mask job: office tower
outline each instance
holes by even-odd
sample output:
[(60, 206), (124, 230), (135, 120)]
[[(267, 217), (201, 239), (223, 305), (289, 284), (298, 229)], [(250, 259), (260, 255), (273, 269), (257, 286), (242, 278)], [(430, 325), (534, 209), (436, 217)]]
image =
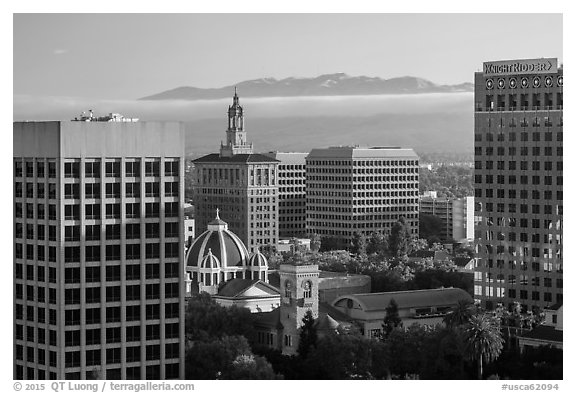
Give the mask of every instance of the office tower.
[(403, 215), (413, 237), (418, 235), (419, 222), (418, 217), (418, 157), (413, 150), (396, 147), (374, 147), (370, 148), (348, 147), (332, 147), (321, 149), (313, 149), (306, 159), (306, 199), (307, 231), (309, 236), (316, 234), (322, 237), (325, 242), (327, 237), (334, 239), (337, 247), (348, 248), (355, 232), (369, 236), (374, 232), (389, 233), (393, 225)]
[(194, 160), (196, 181), (194, 187), (195, 220), (196, 220), (195, 232), (197, 236), (207, 230), (209, 222), (213, 220), (215, 210), (219, 209), (220, 217), (229, 224), (230, 230), (237, 234), (244, 243), (250, 253), (255, 252), (258, 246), (261, 250), (272, 250), (276, 248), (278, 241), (278, 177), (277, 173), (278, 161), (265, 155), (253, 153), (253, 144), (247, 142), (247, 135), (244, 125), (243, 107), (239, 103), (239, 96), (235, 93), (232, 104), (228, 110), (228, 128), (226, 132), (226, 143), (221, 143), (220, 153), (210, 154)]
[(305, 186), (306, 180), (306, 164), (305, 159), (308, 153), (290, 152), (272, 152), (264, 154), (270, 157), (280, 161), (278, 165), (279, 219), (279, 234), (280, 238), (285, 238), (302, 237), (306, 235), (306, 202), (306, 190)]
[(563, 197), (562, 193), (563, 85), (563, 69), (557, 67), (557, 59), (535, 59), (485, 62), (483, 72), (475, 72), (475, 194), (477, 257), (475, 272), (475, 298), (489, 309), (500, 303), (509, 308), (517, 301), (528, 309), (541, 309), (562, 302), (562, 221)]
[(79, 121), (15, 122), (13, 126), (14, 150), (14, 271), (15, 379), (174, 379), (184, 377), (184, 273), (183, 200), (184, 133), (180, 123), (130, 122), (89, 116)]
[(445, 197), (437, 197), (436, 192), (425, 192), (420, 198), (419, 214), (433, 215), (439, 218), (443, 222), (439, 236), (440, 240), (444, 241), (451, 240), (460, 241), (474, 238), (474, 197), (455, 198)]

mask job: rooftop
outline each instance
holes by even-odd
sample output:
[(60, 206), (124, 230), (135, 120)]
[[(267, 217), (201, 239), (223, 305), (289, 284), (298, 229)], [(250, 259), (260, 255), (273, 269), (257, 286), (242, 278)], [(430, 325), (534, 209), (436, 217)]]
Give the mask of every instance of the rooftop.
[(266, 156), (262, 154), (255, 153), (251, 154), (238, 154), (228, 157), (223, 157), (216, 153), (212, 153), (199, 158), (192, 161), (195, 163), (225, 163), (229, 162), (233, 163), (262, 162), (280, 162), (273, 158)]
[(407, 158), (418, 159), (418, 155), (411, 149), (398, 147), (373, 147), (343, 146), (337, 146), (339, 147), (320, 148), (312, 149), (306, 159), (317, 158), (397, 158)]

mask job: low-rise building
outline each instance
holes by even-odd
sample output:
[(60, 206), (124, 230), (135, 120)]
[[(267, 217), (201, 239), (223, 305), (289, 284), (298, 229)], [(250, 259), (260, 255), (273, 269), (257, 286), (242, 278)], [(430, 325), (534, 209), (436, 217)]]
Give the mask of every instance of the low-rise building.
[(442, 288), (436, 289), (358, 294), (343, 295), (332, 302), (332, 306), (360, 324), (362, 328), (362, 335), (366, 337), (380, 337), (383, 332), (383, 321), (386, 316), (386, 309), (394, 298), (398, 308), (398, 314), (405, 328), (413, 324), (433, 326), (442, 323), (445, 315), (461, 301), (473, 303), (472, 297), (464, 290), (457, 288)]

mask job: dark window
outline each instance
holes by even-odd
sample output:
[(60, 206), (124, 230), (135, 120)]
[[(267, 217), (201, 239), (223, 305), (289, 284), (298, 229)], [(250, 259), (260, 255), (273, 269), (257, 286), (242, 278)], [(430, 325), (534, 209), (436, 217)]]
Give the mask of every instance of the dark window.
[(140, 224), (126, 224), (126, 238), (129, 239), (136, 239), (140, 238)]
[(126, 176), (129, 177), (140, 177), (140, 162), (126, 162)]
[(145, 229), (146, 233), (146, 238), (159, 238), (160, 231), (159, 228), (159, 224), (157, 223), (146, 223)]
[(147, 161), (145, 164), (145, 176), (149, 176), (156, 177), (160, 176), (160, 162), (158, 161)]
[(119, 177), (121, 176), (120, 171), (120, 163), (119, 161), (116, 161), (112, 162), (106, 162), (105, 165), (106, 173), (106, 177)]
[(88, 178), (100, 178), (100, 162), (86, 162), (85, 165), (85, 177)]
[(121, 197), (120, 192), (120, 188), (121, 184), (119, 183), (107, 183), (105, 187), (106, 187), (106, 197), (109, 198), (119, 198)]
[(109, 240), (120, 239), (121, 235), (121, 228), (120, 224), (110, 224), (106, 225), (106, 239)]

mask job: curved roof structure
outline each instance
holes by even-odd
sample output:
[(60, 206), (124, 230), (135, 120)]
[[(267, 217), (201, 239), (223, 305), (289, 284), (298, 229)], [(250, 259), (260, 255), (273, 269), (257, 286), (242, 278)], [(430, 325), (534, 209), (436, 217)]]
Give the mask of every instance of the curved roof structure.
[(440, 288), (438, 289), (433, 289), (406, 291), (388, 292), (346, 295), (340, 296), (331, 304), (336, 307), (349, 307), (349, 303), (355, 308), (359, 308), (365, 311), (378, 311), (385, 310), (389, 305), (393, 298), (397, 304), (399, 309), (428, 307), (433, 306), (441, 307), (454, 305), (461, 301), (467, 301), (473, 303), (472, 297), (465, 291), (459, 288)]
[(257, 248), (255, 253), (250, 257), (248, 264), (251, 267), (266, 267), (268, 266), (266, 257), (260, 252), (259, 248)]
[(239, 237), (229, 230), (227, 223), (221, 220), (217, 211), (216, 218), (208, 224), (208, 229), (197, 238), (191, 246), (186, 256), (186, 263), (188, 268), (198, 268), (203, 267), (203, 261), (210, 252), (219, 262), (219, 267), (223, 269), (231, 267), (246, 267), (249, 256), (248, 252), (244, 244)]

